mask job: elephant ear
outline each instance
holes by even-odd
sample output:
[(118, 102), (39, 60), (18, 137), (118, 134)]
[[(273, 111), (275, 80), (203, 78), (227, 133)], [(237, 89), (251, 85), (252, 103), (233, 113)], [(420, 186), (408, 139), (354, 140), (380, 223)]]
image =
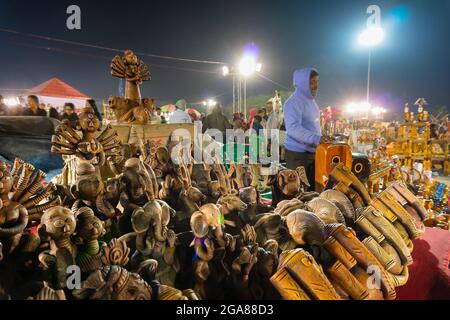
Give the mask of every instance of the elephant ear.
[(304, 166), (300, 166), (296, 168), (296, 170), (300, 179), (301, 183), (307, 186), (308, 187), (310, 187), (310, 184), (307, 177), (306, 171)]
[(158, 201), (160, 204), (162, 209), (161, 214), (161, 223), (163, 226), (167, 226), (169, 223), (172, 215), (172, 211), (173, 209), (163, 201), (159, 200)]
[(206, 236), (208, 234), (209, 230), (209, 226), (206, 219), (205, 215), (198, 211), (197, 211), (192, 214), (190, 221), (191, 229), (196, 238), (202, 238)]
[(143, 233), (147, 231), (149, 229), (151, 221), (151, 215), (146, 212), (143, 208), (139, 207), (134, 210), (132, 214), (131, 221), (133, 229), (136, 233)]

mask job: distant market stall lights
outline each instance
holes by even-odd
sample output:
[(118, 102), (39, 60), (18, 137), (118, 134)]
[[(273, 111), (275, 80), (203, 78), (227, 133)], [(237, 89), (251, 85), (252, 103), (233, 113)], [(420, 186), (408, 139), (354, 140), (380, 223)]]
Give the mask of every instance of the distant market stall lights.
[(370, 112), (372, 114), (376, 116), (380, 116), (388, 111), (384, 108), (379, 106), (373, 106), (369, 103), (365, 101), (357, 103), (356, 102), (352, 102), (346, 105), (345, 110), (346, 113), (354, 114), (358, 114), (358, 115), (362, 114), (366, 115)]
[(18, 97), (10, 97), (8, 98), (4, 98), (3, 101), (8, 107), (13, 107), (21, 104), (20, 103), (20, 102)]

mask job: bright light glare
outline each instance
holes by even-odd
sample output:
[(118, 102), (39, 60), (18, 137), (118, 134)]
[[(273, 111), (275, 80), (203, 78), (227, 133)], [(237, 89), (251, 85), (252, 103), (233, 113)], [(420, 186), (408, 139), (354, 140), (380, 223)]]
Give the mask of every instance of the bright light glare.
[(224, 77), (228, 75), (230, 71), (228, 66), (223, 66), (222, 68), (222, 72)]
[(359, 108), (359, 112), (363, 113), (367, 113), (371, 108), (371, 107), (370, 103), (366, 102), (362, 102), (361, 104), (360, 102)]
[(245, 76), (249, 76), (255, 72), (257, 64), (255, 59), (253, 56), (247, 55), (241, 59), (241, 60), (238, 67), (240, 73)]
[(373, 115), (378, 116), (382, 114), (386, 113), (386, 109), (381, 107), (380, 107), (377, 106), (372, 109), (371, 110), (372, 114), (375, 114)]
[(216, 105), (217, 103), (216, 101), (212, 99), (208, 99), (208, 100), (203, 101), (203, 105), (208, 107), (212, 107)]
[(357, 112), (358, 109), (358, 105), (355, 103), (350, 103), (346, 106), (345, 111), (349, 113), (353, 113)]
[(262, 68), (262, 64), (261, 63), (257, 63), (255, 67), (255, 71), (257, 72), (261, 72)]
[(364, 46), (374, 46), (382, 42), (384, 37), (384, 33), (382, 28), (380, 27), (369, 27), (361, 33), (359, 37), (359, 43)]
[(365, 102), (357, 103), (351, 102), (353, 103), (350, 103), (346, 106), (345, 111), (348, 113), (367, 113), (371, 108), (371, 107), (370, 103)]
[(20, 104), (20, 102), (18, 98), (19, 97), (15, 97), (13, 98), (4, 98), (3, 101), (8, 107), (12, 107)]

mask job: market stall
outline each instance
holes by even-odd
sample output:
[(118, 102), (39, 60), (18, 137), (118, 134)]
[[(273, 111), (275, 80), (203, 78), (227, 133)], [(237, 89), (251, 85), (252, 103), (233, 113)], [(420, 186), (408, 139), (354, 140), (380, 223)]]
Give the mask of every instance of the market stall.
[[(209, 140), (207, 147), (192, 124), (150, 124), (155, 100), (141, 97), (139, 85), (150, 77), (146, 66), (128, 49), (123, 55), (113, 58), (112, 75), (126, 79), (125, 96), (110, 97), (108, 105), (116, 118), (114, 123), (102, 124), (91, 108), (83, 108), (75, 129), (64, 121), (53, 128), (50, 151), (66, 162), (59, 176), (49, 183), (44, 183), (45, 173), (19, 158), (10, 165), (0, 160), (0, 295), (17, 299), (60, 300), (70, 299), (149, 300), (211, 300), (226, 299), (259, 300), (385, 300), (416, 298), (447, 298), (449, 293), (448, 254), (450, 244), (448, 204), (448, 188), (418, 180), (411, 181), (397, 171), (384, 152), (385, 145), (376, 143), (367, 163), (352, 154), (350, 144), (330, 142), (317, 147), (315, 181), (308, 181), (305, 168), (287, 169), (280, 165), (271, 165), (270, 170), (259, 163), (247, 162), (261, 148), (241, 146), (246, 154), (232, 163), (226, 163), (222, 155), (235, 150)], [(72, 286), (67, 271), (75, 266), (79, 272), (79, 286)], [(262, 198), (261, 180), (270, 191), (270, 196)], [(312, 183), (317, 185), (317, 191), (308, 190)], [(402, 291), (401, 287), (408, 288), (417, 295)], [(422, 270), (430, 271), (425, 277)]]
[(61, 107), (68, 102), (74, 104), (76, 110), (81, 110), (84, 106), (86, 100), (91, 97), (88, 96), (59, 79), (55, 77), (44, 82), (24, 92), (21, 96), (22, 98), (26, 99), (26, 96), (31, 95), (35, 95), (39, 98), (39, 102), (46, 105), (50, 105), (56, 108)]

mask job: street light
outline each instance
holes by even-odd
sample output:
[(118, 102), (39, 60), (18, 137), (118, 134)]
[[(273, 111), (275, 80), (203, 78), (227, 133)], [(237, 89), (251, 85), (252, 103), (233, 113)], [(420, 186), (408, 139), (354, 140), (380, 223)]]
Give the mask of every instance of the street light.
[(379, 44), (383, 41), (384, 35), (383, 29), (380, 27), (371, 26), (369, 27), (361, 33), (359, 39), (359, 43), (363, 46), (368, 47), (368, 62), (367, 85), (367, 93), (366, 100), (369, 104), (370, 96), (370, 85), (371, 63), (371, 56), (372, 48)]
[(233, 67), (223, 66), (222, 71), (223, 76), (232, 75), (233, 77), (233, 113), (236, 112), (236, 101), (237, 103), (237, 111), (242, 113), (242, 105), (244, 110), (244, 115), (246, 116), (247, 107), (246, 104), (246, 86), (247, 78), (256, 72), (261, 72), (262, 68), (262, 64), (258, 62), (256, 57), (254, 54), (246, 53), (240, 60), (237, 66)]
[[(238, 111), (242, 113), (242, 104), (243, 102), (244, 116), (247, 117), (247, 80), (250, 76), (256, 72), (261, 72), (262, 68), (262, 64), (256, 61), (256, 55), (248, 53), (242, 57), (237, 66), (237, 87), (238, 99), (237, 97), (238, 105)], [(236, 81), (233, 77), (233, 85)], [(235, 110), (232, 111), (235, 112)]]
[(383, 29), (380, 27), (369, 27), (361, 33), (359, 39), (360, 44), (367, 47), (371, 47), (375, 46), (379, 44), (383, 41), (384, 35)]
[(216, 105), (218, 103), (214, 100), (212, 99), (208, 99), (204, 101), (203, 100), (203, 105), (208, 107), (212, 107)]
[(256, 73), (257, 65), (258, 65), (254, 56), (249, 55), (245, 55), (241, 60), (239, 63), (238, 68), (240, 74), (246, 77), (252, 75), (255, 71)]
[(229, 67), (225, 65), (225, 66), (222, 67), (222, 73), (225, 78), (230, 72)]
[(360, 45), (368, 48), (368, 63), (367, 86), (367, 93), (366, 102), (369, 103), (370, 101), (370, 83), (371, 61), (371, 52), (372, 48), (379, 44), (383, 41), (384, 35), (383, 30), (381, 26), (381, 8), (377, 5), (368, 5), (366, 12), (370, 15), (367, 20), (367, 26), (365, 30), (361, 33), (359, 37), (359, 41)]

